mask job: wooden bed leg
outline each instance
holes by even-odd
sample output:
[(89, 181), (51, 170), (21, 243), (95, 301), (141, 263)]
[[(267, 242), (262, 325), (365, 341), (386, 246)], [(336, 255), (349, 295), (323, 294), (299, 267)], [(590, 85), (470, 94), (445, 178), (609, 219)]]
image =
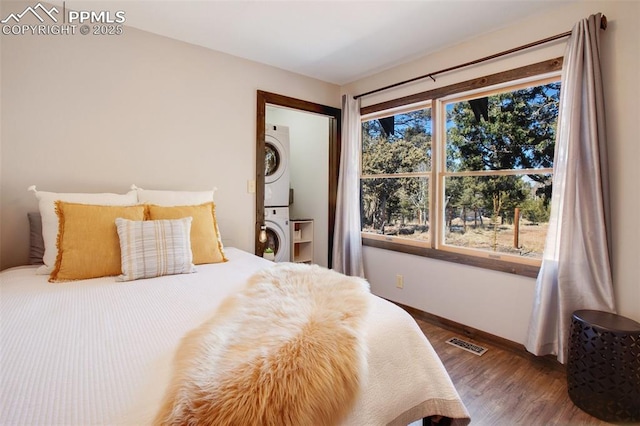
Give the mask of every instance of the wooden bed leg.
[(431, 416), (422, 419), (422, 425), (425, 426), (450, 426), (452, 422), (452, 419), (447, 417), (439, 416)]

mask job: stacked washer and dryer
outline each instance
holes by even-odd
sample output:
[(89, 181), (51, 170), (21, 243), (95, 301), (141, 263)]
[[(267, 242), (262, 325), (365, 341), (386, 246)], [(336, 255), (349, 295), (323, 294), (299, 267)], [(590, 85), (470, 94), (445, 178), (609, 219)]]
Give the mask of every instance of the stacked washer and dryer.
[(273, 249), (276, 262), (287, 262), (291, 260), (290, 254), (291, 246), (289, 220), (290, 166), (290, 151), (289, 128), (281, 125), (266, 124), (265, 135), (265, 194), (264, 199), (267, 240), (266, 246)]

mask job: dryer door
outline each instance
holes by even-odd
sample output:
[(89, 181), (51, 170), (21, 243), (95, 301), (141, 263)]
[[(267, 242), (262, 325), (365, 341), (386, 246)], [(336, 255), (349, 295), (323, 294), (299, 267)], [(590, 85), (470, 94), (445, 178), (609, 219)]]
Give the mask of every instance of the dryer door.
[(265, 138), (265, 183), (267, 184), (272, 183), (281, 178), (286, 169), (288, 160), (287, 155), (281, 142), (276, 138), (273, 135), (267, 134)]

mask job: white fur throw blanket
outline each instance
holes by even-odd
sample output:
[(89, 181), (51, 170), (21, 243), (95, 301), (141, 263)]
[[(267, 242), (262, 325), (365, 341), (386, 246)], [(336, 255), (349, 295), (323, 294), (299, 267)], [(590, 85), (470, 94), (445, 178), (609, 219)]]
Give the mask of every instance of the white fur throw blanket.
[(366, 376), (366, 341), (361, 330), (370, 305), (369, 284), (362, 279), (349, 277), (321, 267), (298, 264), (280, 264), (255, 274), (242, 291), (226, 299), (211, 319), (185, 336), (176, 355), (174, 375), (154, 423), (166, 425), (329, 425), (339, 423), (351, 409), (361, 387), (360, 379)]

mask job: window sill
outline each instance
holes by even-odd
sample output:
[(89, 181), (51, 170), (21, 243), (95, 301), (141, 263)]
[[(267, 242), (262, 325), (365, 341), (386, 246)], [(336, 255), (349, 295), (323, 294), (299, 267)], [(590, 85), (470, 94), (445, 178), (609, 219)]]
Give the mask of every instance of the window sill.
[(538, 277), (539, 266), (501, 260), (491, 259), (464, 254), (435, 249), (418, 245), (413, 245), (405, 244), (373, 238), (368, 238), (363, 236), (362, 241), (364, 246), (379, 248), (394, 251), (461, 264), (524, 276), (534, 278)]

